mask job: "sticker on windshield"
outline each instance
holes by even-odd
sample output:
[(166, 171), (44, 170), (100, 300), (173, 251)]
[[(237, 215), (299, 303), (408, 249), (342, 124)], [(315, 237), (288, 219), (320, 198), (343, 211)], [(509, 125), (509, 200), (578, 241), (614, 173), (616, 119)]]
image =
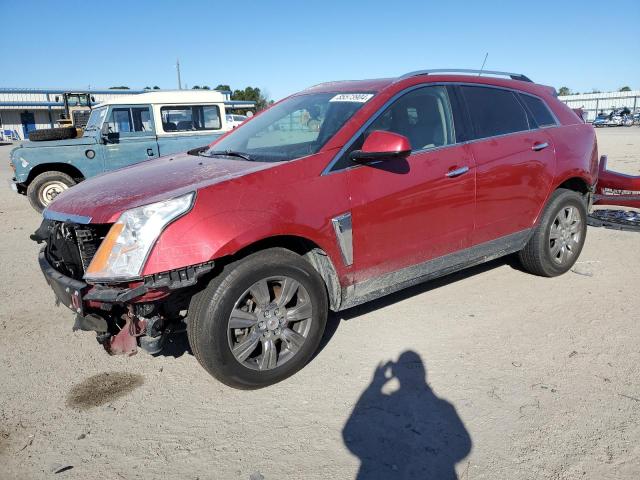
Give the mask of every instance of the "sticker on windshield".
[(346, 93), (342, 94), (338, 94), (333, 97), (328, 101), (333, 102), (351, 102), (364, 103), (368, 101), (369, 99), (373, 97), (373, 94), (367, 93)]

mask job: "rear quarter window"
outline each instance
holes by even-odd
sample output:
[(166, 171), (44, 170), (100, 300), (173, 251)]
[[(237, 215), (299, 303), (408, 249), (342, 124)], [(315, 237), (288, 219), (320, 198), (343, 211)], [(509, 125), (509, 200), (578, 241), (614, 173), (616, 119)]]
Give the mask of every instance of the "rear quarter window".
[(543, 127), (556, 125), (556, 121), (546, 104), (541, 99), (525, 94), (520, 94), (520, 98), (525, 106), (528, 108), (538, 126)]
[(461, 89), (473, 124), (474, 138), (483, 138), (525, 131), (530, 128), (526, 112), (512, 91), (497, 88), (468, 86), (462, 86)]

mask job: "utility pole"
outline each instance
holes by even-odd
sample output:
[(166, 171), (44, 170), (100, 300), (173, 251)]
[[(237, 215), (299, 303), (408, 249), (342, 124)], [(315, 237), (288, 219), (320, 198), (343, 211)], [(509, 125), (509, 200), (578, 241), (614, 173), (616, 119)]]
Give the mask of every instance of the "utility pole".
[(181, 81), (180, 68), (179, 59), (177, 59), (176, 63), (177, 75), (178, 89), (181, 90), (182, 88)]

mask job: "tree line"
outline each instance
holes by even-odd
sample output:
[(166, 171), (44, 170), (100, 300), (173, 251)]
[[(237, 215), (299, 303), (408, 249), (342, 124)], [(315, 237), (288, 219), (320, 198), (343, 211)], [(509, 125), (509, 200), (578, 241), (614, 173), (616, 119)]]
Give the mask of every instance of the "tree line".
[[(564, 86), (559, 88), (558, 93), (559, 96), (578, 95), (581, 93), (579, 92), (574, 92), (568, 87)], [(622, 92), (632, 91), (630, 90), (632, 89), (628, 86), (623, 86), (617, 91)], [(601, 93), (603, 92), (597, 89), (594, 89), (590, 92), (583, 92), (586, 93)]]

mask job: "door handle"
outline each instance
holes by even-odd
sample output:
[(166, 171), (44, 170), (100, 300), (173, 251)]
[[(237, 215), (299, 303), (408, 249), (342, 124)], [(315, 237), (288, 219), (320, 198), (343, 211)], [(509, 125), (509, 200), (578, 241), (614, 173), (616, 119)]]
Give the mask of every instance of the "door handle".
[(450, 178), (454, 178), (464, 174), (468, 172), (469, 171), (469, 167), (468, 166), (464, 166), (447, 172), (446, 177)]
[(147, 151), (147, 155), (150, 156), (154, 156), (154, 150), (152, 148), (148, 148)]
[(549, 144), (545, 142), (543, 143), (536, 143), (531, 147), (533, 151), (540, 151), (548, 147), (549, 145)]

